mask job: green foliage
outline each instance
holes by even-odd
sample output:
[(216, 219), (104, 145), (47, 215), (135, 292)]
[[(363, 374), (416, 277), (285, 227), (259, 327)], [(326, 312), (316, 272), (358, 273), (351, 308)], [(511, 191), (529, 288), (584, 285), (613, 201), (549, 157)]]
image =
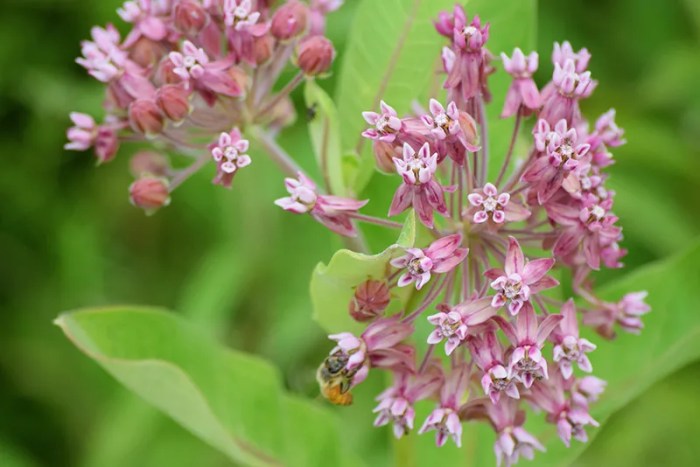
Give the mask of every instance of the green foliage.
[(277, 372), (271, 365), (257, 358), (222, 348), (173, 314), (145, 308), (108, 308), (77, 311), (61, 315), (56, 322), (77, 347), (92, 358), (124, 385), (196, 435), (223, 452), (233, 460), (248, 465), (320, 465), (325, 462), (343, 465), (348, 454), (343, 452), (339, 431), (334, 417), (309, 402), (284, 393)]
[(426, 95), (437, 69), (441, 42), (436, 35), (432, 22), (439, 11), (452, 9), (454, 0), (364, 0), (359, 3), (349, 35), (348, 44), (344, 52), (336, 99), (340, 117), (341, 139), (344, 151), (355, 151), (360, 160), (352, 187), (355, 193), (362, 192), (373, 172), (374, 164), (370, 143), (360, 136), (366, 125), (361, 115), (362, 111), (378, 110), (380, 100), (384, 99), (401, 114), (408, 111), (414, 99)]

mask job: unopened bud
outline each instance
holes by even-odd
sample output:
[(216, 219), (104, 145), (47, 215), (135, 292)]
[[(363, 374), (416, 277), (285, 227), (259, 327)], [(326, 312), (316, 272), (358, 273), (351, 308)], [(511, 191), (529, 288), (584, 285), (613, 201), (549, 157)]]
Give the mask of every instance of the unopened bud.
[(134, 131), (150, 136), (159, 134), (162, 131), (164, 122), (163, 116), (160, 111), (154, 100), (148, 99), (137, 99), (130, 104), (128, 111), (130, 125)]
[(315, 76), (327, 72), (330, 68), (335, 55), (335, 51), (330, 40), (322, 36), (317, 35), (305, 38), (298, 46), (297, 55), (297, 64), (304, 73), (309, 76)]
[(166, 175), (170, 168), (167, 157), (159, 153), (151, 151), (140, 151), (135, 154), (132, 157), (129, 164), (131, 173), (134, 177), (138, 178), (146, 174), (162, 177)]
[(471, 115), (463, 111), (459, 111), (459, 124), (465, 138), (468, 143), (472, 145), (477, 145), (478, 140), (477, 136), (477, 132), (476, 123), (474, 119)]
[(253, 56), (256, 64), (261, 65), (267, 63), (270, 59), (272, 55), (274, 47), (274, 41), (273, 37), (269, 34), (265, 34), (258, 37), (253, 38)]
[(174, 122), (178, 123), (183, 121), (189, 114), (191, 109), (189, 99), (190, 91), (179, 85), (168, 84), (163, 86), (157, 90), (155, 101), (162, 114)]
[(299, 36), (304, 33), (307, 27), (309, 13), (307, 6), (296, 0), (291, 0), (279, 8), (273, 16), (270, 30), (273, 36), (280, 40), (285, 41)]
[(353, 319), (359, 322), (364, 322), (372, 320), (382, 315), (384, 310), (386, 309), (391, 299), (389, 289), (385, 281), (373, 280), (368, 280), (358, 285), (355, 291), (355, 293), (349, 304), (349, 312)]
[(236, 66), (231, 66), (226, 72), (235, 84), (235, 88), (238, 88), (237, 96), (245, 96), (249, 87), (250, 81), (249, 74), (245, 70), (240, 67)]
[(173, 22), (176, 29), (185, 34), (193, 36), (199, 33), (207, 24), (209, 20), (209, 16), (203, 7), (197, 2), (189, 0), (182, 0), (173, 7)]
[(172, 60), (171, 61), (167, 55), (160, 62), (156, 71), (155, 79), (156, 83), (161, 84), (177, 84), (183, 81), (182, 77), (178, 75), (173, 71), (176, 66)]
[(165, 178), (146, 175), (142, 177), (131, 184), (129, 189), (130, 193), (130, 201), (135, 206), (143, 209), (148, 215), (152, 214), (160, 208), (166, 206), (170, 203), (169, 188), (169, 182)]
[(141, 36), (131, 47), (129, 53), (130, 59), (145, 68), (153, 66), (167, 51), (163, 46), (163, 45), (144, 36)]
[(384, 142), (386, 141), (375, 140), (373, 143), (373, 151), (377, 167), (381, 171), (385, 173), (392, 174), (396, 172), (395, 165), (393, 159), (395, 157), (401, 157), (396, 148), (392, 143)]

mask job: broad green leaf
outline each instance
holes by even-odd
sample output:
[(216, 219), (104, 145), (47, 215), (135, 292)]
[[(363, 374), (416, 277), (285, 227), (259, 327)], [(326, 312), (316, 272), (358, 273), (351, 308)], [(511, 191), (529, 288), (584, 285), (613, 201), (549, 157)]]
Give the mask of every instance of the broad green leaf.
[(396, 256), (402, 247), (410, 247), (415, 243), (416, 227), (415, 213), (411, 209), (396, 244), (390, 246), (381, 253), (374, 255), (368, 255), (344, 249), (337, 251), (327, 265), (320, 263), (316, 266), (312, 275), (310, 287), (314, 318), (327, 332), (359, 332), (365, 327), (352, 320), (348, 314), (347, 307), (354, 293), (354, 288), (361, 282), (370, 278), (382, 278), (386, 275), (389, 261)]
[(314, 115), (308, 125), (316, 160), (328, 189), (332, 194), (343, 196), (346, 192), (343, 170), (343, 160), (341, 148), (338, 115), (335, 105), (326, 92), (313, 80), (307, 80), (304, 91), (304, 95), (307, 108), (313, 109)]
[(112, 308), (82, 310), (62, 315), (55, 321), (77, 347), (92, 358), (124, 385), (209, 444), (226, 454), (231, 460), (246, 465), (320, 465), (325, 462), (341, 464), (354, 460), (341, 450), (341, 440), (336, 421), (332, 415), (310, 403), (284, 393), (277, 370), (263, 360), (221, 347), (199, 330), (173, 314), (153, 309), (116, 307)]
[(360, 158), (357, 174), (352, 187), (357, 194), (362, 191), (372, 174), (374, 165), (370, 144), (360, 136), (365, 125), (361, 112), (378, 109), (380, 100), (384, 99), (400, 113), (408, 112), (414, 99), (423, 94), (431, 83), (438, 63), (443, 40), (435, 31), (432, 22), (439, 11), (452, 9), (455, 0), (362, 0), (357, 8), (342, 63), (336, 97), (340, 119), (342, 147), (346, 151), (356, 150)]

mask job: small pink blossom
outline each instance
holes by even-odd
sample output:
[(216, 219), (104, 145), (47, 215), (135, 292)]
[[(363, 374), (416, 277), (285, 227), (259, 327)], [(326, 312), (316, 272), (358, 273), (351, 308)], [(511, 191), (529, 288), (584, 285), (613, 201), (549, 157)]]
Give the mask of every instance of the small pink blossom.
[(505, 260), (504, 270), (494, 269), (486, 271), (485, 276), (492, 279), (491, 286), (497, 293), (492, 300), (492, 306), (497, 309), (506, 305), (510, 314), (514, 316), (518, 314), (523, 305), (529, 302), (531, 294), (556, 286), (558, 282), (546, 274), (551, 269), (555, 262), (553, 258), (543, 258), (526, 262), (521, 248), (515, 237), (509, 237), (509, 245)]
[(558, 327), (553, 333), (553, 339), (555, 343), (553, 351), (553, 361), (558, 363), (562, 376), (566, 379), (572, 378), (573, 370), (572, 364), (576, 362), (581, 370), (590, 373), (593, 367), (585, 353), (595, 350), (596, 346), (586, 339), (579, 336), (579, 330), (575, 307), (573, 300), (569, 299), (562, 307), (561, 312), (563, 318)]
[(552, 62), (563, 67), (567, 60), (571, 60), (574, 62), (576, 71), (580, 73), (584, 72), (587, 68), (591, 57), (591, 55), (586, 48), (582, 48), (579, 52), (574, 52), (572, 46), (568, 41), (564, 41), (562, 44), (554, 43), (552, 58)]
[(472, 217), (473, 222), (479, 224), (490, 221), (496, 224), (502, 224), (506, 222), (515, 222), (524, 220), (531, 214), (528, 210), (519, 204), (511, 202), (510, 194), (505, 192), (499, 194), (497, 189), (492, 183), (488, 183), (480, 190), (476, 190), (468, 195), (468, 201), (472, 207), (468, 212)]
[(243, 139), (239, 130), (235, 127), (230, 133), (221, 133), (216, 144), (213, 145), (210, 150), (213, 158), (217, 165), (217, 175), (213, 182), (222, 185), (226, 187), (230, 187), (234, 175), (239, 169), (250, 165), (251, 159), (249, 155), (244, 153), (249, 149), (249, 144), (248, 140)]
[(619, 325), (624, 331), (635, 334), (639, 334), (644, 327), (641, 316), (649, 312), (652, 308), (644, 301), (647, 295), (646, 291), (627, 293), (618, 303), (610, 303), (604, 302), (594, 309), (584, 314), (583, 323), (595, 327), (598, 332), (604, 336), (610, 338), (615, 337), (614, 326)]
[(538, 66), (538, 56), (537, 52), (532, 52), (526, 57), (519, 48), (515, 48), (511, 59), (505, 53), (501, 53), (504, 68), (514, 79), (507, 93), (505, 102), (501, 117), (504, 118), (514, 115), (523, 107), (530, 110), (537, 110), (541, 105), (541, 99), (537, 86), (532, 77)]
[(90, 30), (93, 41), (82, 41), (81, 46), (83, 57), (76, 59), (76, 62), (88, 70), (89, 74), (99, 81), (107, 83), (118, 77), (123, 69), (127, 61), (127, 53), (120, 48), (120, 35), (116, 28), (109, 23), (106, 28), (94, 27)]
[(519, 391), (510, 371), (504, 361), (504, 352), (503, 347), (494, 331), (490, 330), (479, 336), (469, 336), (468, 340), (468, 344), (476, 364), (484, 373), (480, 381), (485, 394), (488, 395), (493, 405), (499, 402), (502, 392), (511, 398), (516, 399), (520, 398)]
[(509, 370), (515, 379), (523, 384), (526, 388), (530, 388), (535, 380), (548, 379), (547, 363), (541, 351), (545, 341), (562, 319), (562, 315), (547, 315), (539, 324), (533, 306), (528, 302), (523, 305), (522, 310), (518, 315), (515, 326), (501, 318), (497, 319), (506, 336), (515, 347), (510, 358)]
[(414, 428), (415, 412), (413, 406), (415, 402), (430, 397), (438, 391), (442, 384), (443, 376), (440, 367), (432, 364), (426, 371), (416, 374), (401, 372), (396, 375), (394, 385), (380, 394), (376, 399), (379, 403), (373, 412), (378, 414), (374, 422), (374, 426), (382, 426), (392, 423), (394, 436), (398, 439), (407, 434)]
[(244, 30), (255, 25), (260, 20), (260, 12), (253, 10), (253, 6), (251, 0), (224, 0), (224, 20), (226, 25), (238, 31)]
[(433, 178), (437, 167), (437, 153), (431, 153), (429, 144), (425, 143), (417, 153), (409, 144), (405, 143), (403, 147), (403, 159), (393, 158), (398, 174), (403, 177), (403, 184), (396, 190), (388, 215), (393, 216), (402, 212), (412, 205), (423, 224), (430, 228), (433, 227), (433, 210), (443, 215), (447, 215), (447, 208), (444, 198), (444, 188)]
[(579, 118), (580, 112), (578, 105), (578, 100), (589, 97), (596, 86), (596, 82), (592, 80), (590, 71), (578, 71), (575, 61), (571, 59), (566, 59), (563, 64), (555, 63), (551, 86), (543, 91), (542, 108), (539, 116), (552, 124), (564, 119), (571, 124)]
[(427, 342), (430, 344), (436, 344), (445, 340), (445, 354), (450, 355), (466, 338), (470, 327), (483, 323), (496, 314), (496, 310), (490, 306), (490, 298), (485, 298), (480, 300), (464, 302), (453, 307), (445, 305), (438, 306), (439, 313), (432, 315), (427, 318), (428, 322), (436, 327), (428, 337)]
[(382, 113), (380, 114), (375, 112), (367, 111), (362, 113), (363, 117), (367, 123), (375, 127), (367, 130), (361, 134), (365, 137), (374, 140), (389, 142), (393, 142), (402, 127), (402, 123), (395, 109), (381, 100), (380, 105)]
[(430, 279), (432, 274), (448, 272), (456, 267), (468, 255), (468, 249), (459, 247), (462, 241), (462, 234), (453, 234), (435, 241), (427, 249), (413, 248), (406, 249), (406, 254), (391, 261), (391, 265), (397, 268), (407, 270), (400, 276), (397, 286), (403, 287), (415, 282), (416, 289), (420, 290)]
[(452, 371), (445, 380), (440, 392), (440, 405), (429, 414), (419, 431), (419, 435), (429, 431), (436, 431), (436, 445), (441, 448), (444, 445), (450, 437), (459, 448), (461, 445), (462, 427), (459, 414), (459, 408), (461, 404), (461, 398), (469, 383), (469, 372), (465, 364), (452, 369)]
[(134, 24), (134, 28), (125, 41), (125, 47), (131, 47), (142, 36), (154, 41), (159, 41), (164, 39), (168, 32), (166, 25), (162, 19), (157, 16), (159, 12), (157, 0), (136, 0), (125, 2), (122, 7), (116, 11), (124, 21)]
[(299, 171), (298, 179), (286, 178), (285, 185), (290, 196), (276, 200), (275, 204), (288, 211), (298, 214), (309, 213), (319, 222), (336, 233), (347, 236), (355, 236), (357, 232), (351, 220), (350, 214), (355, 213), (369, 201), (362, 201), (330, 195), (318, 195), (315, 183)]

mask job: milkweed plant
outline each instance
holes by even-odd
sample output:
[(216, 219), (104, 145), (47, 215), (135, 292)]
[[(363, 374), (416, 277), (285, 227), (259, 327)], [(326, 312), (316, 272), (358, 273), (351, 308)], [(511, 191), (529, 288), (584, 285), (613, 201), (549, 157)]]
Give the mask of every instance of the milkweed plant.
[[(169, 204), (173, 192), (194, 174), (214, 165), (213, 184), (228, 189), (256, 160), (250, 154), (267, 154), (279, 167), (280, 189), (270, 200), (290, 214), (306, 215), (347, 240), (357, 262), (357, 281), (349, 285), (347, 308), (340, 310), (361, 326), (360, 331), (331, 333), (332, 347), (316, 372), (322, 394), (331, 404), (351, 405), (354, 391), (372, 372), (386, 372), (387, 389), (376, 395), (376, 426), (391, 425), (395, 437), (433, 433), (438, 447), (450, 441), (461, 447), (464, 423), (486, 423), (496, 432), (495, 453), (498, 465), (511, 465), (545, 448), (526, 428), (526, 413), (551, 423), (564, 444), (587, 441), (587, 433), (599, 424), (588, 412), (607, 384), (595, 375), (596, 343), (581, 336), (581, 327), (591, 327), (602, 339), (612, 339), (618, 331), (639, 333), (643, 326), (641, 316), (649, 311), (644, 292), (630, 292), (612, 303), (596, 296), (591, 271), (623, 267), (622, 229), (614, 212), (615, 192), (608, 188), (606, 169), (615, 161), (610, 151), (626, 143), (613, 109), (590, 121), (578, 107), (599, 85), (588, 69), (591, 56), (586, 49), (575, 50), (568, 41), (553, 44), (551, 78), (542, 88), (533, 80), (540, 58), (536, 51), (489, 50), (490, 24), (458, 5), (434, 18), (434, 43), (445, 45), (436, 61), (442, 83), (433, 97), (421, 102), (381, 102), (352, 117), (367, 123), (360, 144), (371, 145), (375, 168), (389, 176), (396, 193), (382, 218), (361, 212), (372, 201), (342, 188), (334, 165), (320, 159), (321, 179), (315, 181), (277, 141), (277, 135), (294, 122), (295, 112), (290, 93), (306, 82), (307, 88), (328, 74), (337, 52), (325, 33), (327, 15), (342, 6), (342, 0), (281, 1), (255, 0), (141, 0), (126, 2), (117, 14), (132, 27), (124, 38), (114, 26), (94, 27), (76, 62), (106, 87), (105, 115), (100, 123), (87, 114), (72, 113), (66, 149), (92, 150), (100, 165), (112, 161), (123, 143), (146, 142), (154, 149), (136, 153), (129, 164), (136, 180), (129, 187), (130, 202), (150, 214)], [(487, 110), (513, 122), (506, 155), (490, 153)], [(372, 256), (361, 240), (365, 223), (402, 232), (398, 242)], [(492, 97), (488, 79), (498, 72), (512, 78), (502, 109), (488, 109)], [(425, 419), (416, 420), (415, 403), (431, 399), (435, 407)], [(328, 112), (334, 102), (319, 94), (321, 101), (308, 111)], [(191, 160), (186, 168), (172, 168), (168, 153)], [(372, 272), (364, 274), (362, 258), (374, 260)], [(297, 71), (289, 81), (281, 82), (290, 67)], [(412, 109), (411, 113), (398, 113), (393, 106)]]

